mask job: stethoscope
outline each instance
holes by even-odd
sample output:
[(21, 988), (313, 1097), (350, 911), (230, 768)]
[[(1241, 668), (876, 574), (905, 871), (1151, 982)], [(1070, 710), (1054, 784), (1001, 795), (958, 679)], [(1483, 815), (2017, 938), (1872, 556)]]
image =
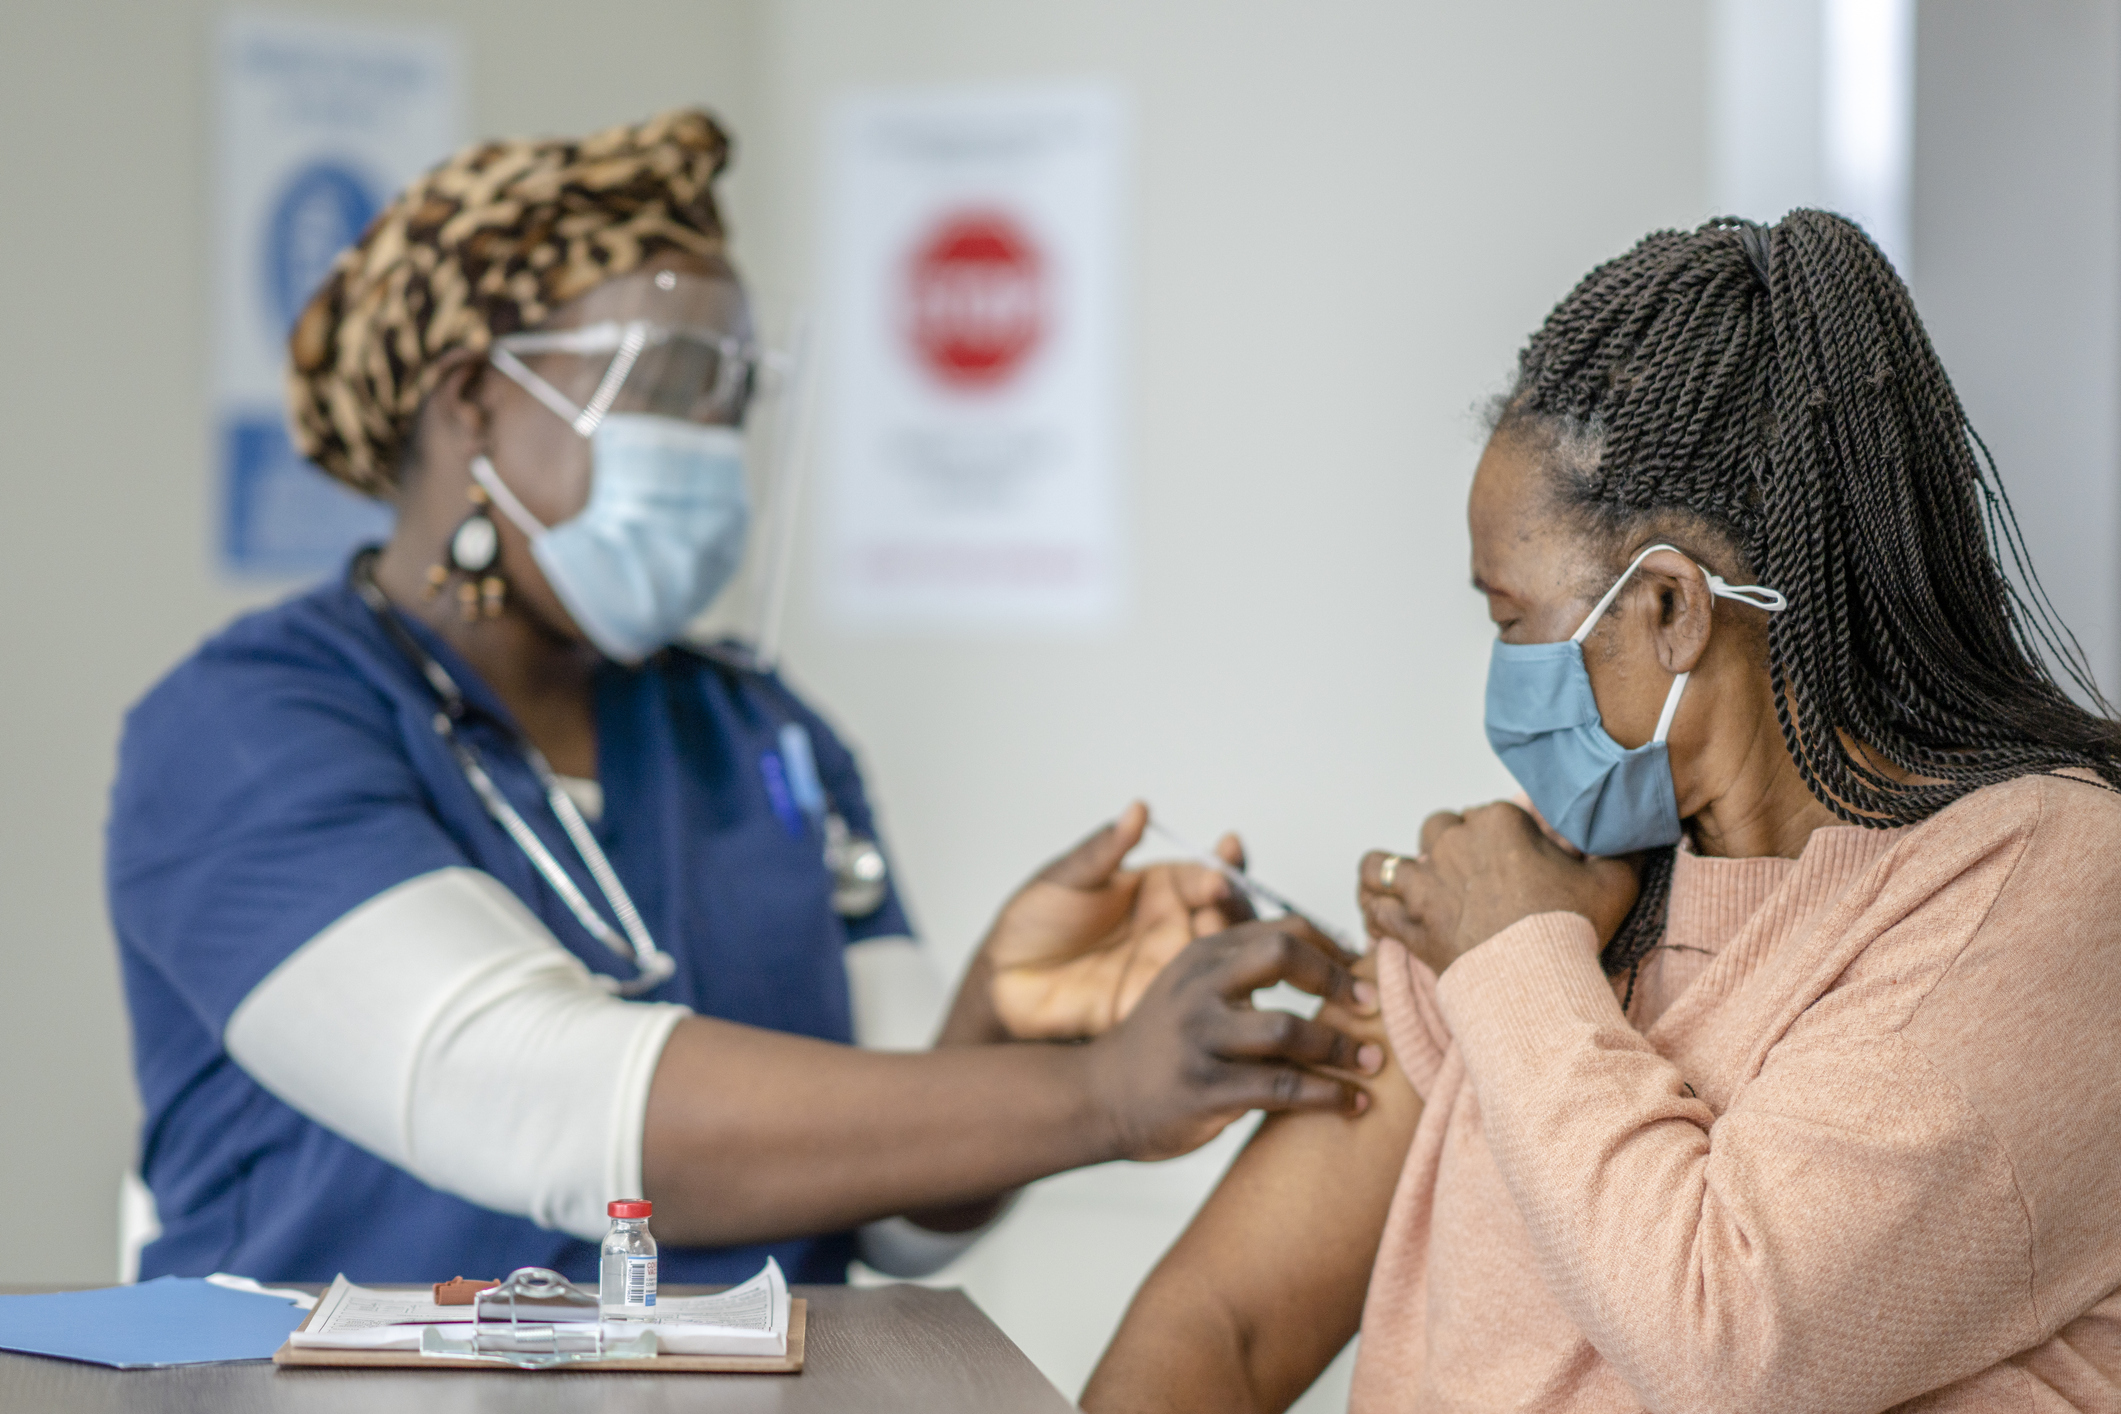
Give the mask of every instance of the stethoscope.
[(637, 975), (629, 981), (598, 974), (599, 983), (616, 995), (632, 997), (655, 989), (675, 974), (676, 961), (656, 946), (629, 895), (588, 826), (540, 750), (520, 735), (515, 741), (545, 793), (548, 803), (625, 932), (622, 936), (597, 912), (564, 868), (494, 783), (473, 747), (457, 734), (457, 724), (468, 716), (467, 700), (451, 675), (402, 624), (372, 575), (373, 551), (357, 556), (350, 577), (355, 589), (402, 654), (419, 670), (440, 703), (431, 723), (490, 816), (502, 827), (586, 930), (604, 946), (635, 964)]
[(871, 838), (853, 833), (838, 810), (829, 810), (824, 819), (824, 863), (834, 879), (832, 906), (841, 918), (863, 918), (875, 912), (884, 902), (888, 886), (889, 864), (879, 844)]
[[(653, 990), (675, 974), (675, 960), (657, 947), (630, 896), (574, 802), (537, 746), (518, 735), (513, 742), (529, 765), (554, 813), (624, 931), (617, 931), (597, 912), (564, 868), (491, 779), (474, 747), (457, 734), (457, 724), (469, 716), (467, 700), (451, 675), (406, 628), (372, 576), (373, 550), (357, 557), (349, 575), (354, 588), (407, 661), (417, 668), (439, 702), (431, 723), (490, 817), (506, 832), (585, 929), (604, 946), (635, 964), (637, 975), (629, 981), (598, 974), (598, 982), (615, 995), (631, 998)], [(876, 841), (853, 833), (835, 808), (824, 816), (824, 861), (834, 880), (833, 907), (841, 917), (864, 917), (882, 904), (888, 885), (888, 863)]]

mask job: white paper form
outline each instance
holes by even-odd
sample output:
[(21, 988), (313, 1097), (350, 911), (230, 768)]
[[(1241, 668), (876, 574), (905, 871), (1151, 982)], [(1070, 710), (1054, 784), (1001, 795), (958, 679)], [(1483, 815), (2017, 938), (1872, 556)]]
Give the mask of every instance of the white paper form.
[(422, 1327), (433, 1324), (471, 1324), (474, 1318), (473, 1306), (440, 1306), (416, 1292), (383, 1291), (352, 1284), (341, 1273), (320, 1300), (307, 1328), (292, 1335), (291, 1343), (299, 1347), (351, 1349), (419, 1349)]
[(785, 1355), (790, 1317), (790, 1299), (783, 1273), (771, 1257), (764, 1269), (737, 1287), (713, 1295), (661, 1298), (646, 1322), (655, 1326), (660, 1348), (672, 1354)]

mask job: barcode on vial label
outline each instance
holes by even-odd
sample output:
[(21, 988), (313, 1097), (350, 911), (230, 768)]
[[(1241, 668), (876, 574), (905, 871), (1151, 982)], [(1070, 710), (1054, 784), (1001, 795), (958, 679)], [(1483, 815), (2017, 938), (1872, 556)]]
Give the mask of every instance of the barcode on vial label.
[(657, 1258), (627, 1258), (624, 1292), (624, 1304), (652, 1306), (656, 1304)]

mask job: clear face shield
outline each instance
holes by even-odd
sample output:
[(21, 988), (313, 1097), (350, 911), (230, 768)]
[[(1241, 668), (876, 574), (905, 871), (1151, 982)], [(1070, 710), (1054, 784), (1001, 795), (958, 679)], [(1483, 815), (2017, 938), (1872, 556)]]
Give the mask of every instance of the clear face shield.
[(646, 281), (614, 281), (583, 298), (580, 324), (514, 333), (495, 340), (488, 361), (586, 440), (609, 418), (621, 414), (645, 415), (732, 429), (741, 436), (752, 519), (736, 574), (686, 632), (685, 641), (703, 645), (738, 639), (764, 667), (777, 657), (778, 631), (792, 550), (798, 488), (796, 434), (805, 385), (804, 330), (800, 318), (784, 319), (770, 343), (755, 332), (750, 304), (734, 280), (665, 270)]

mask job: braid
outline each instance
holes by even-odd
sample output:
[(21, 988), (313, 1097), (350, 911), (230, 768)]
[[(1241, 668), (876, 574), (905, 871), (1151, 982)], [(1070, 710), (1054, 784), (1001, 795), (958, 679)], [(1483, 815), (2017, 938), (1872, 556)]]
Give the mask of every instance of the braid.
[[(1693, 537), (1711, 567), (1782, 590), (1789, 607), (1769, 620), (1768, 666), (1783, 741), (1809, 790), (1844, 821), (1877, 829), (1915, 823), (1988, 784), (2075, 768), (2121, 790), (2121, 729), (2034, 572), (1991, 455), (1972, 429), (1900, 280), (1868, 237), (1843, 217), (1798, 209), (1770, 229), (1722, 218), (1691, 232), (1659, 232), (1583, 279), (1528, 343), (1496, 428), (1544, 440), (1562, 504), (1604, 540), (1615, 567), (1645, 531)], [(1662, 937), (1673, 862), (1669, 848), (1651, 856), (1637, 905), (1603, 954), (1608, 973), (1633, 970)]]

